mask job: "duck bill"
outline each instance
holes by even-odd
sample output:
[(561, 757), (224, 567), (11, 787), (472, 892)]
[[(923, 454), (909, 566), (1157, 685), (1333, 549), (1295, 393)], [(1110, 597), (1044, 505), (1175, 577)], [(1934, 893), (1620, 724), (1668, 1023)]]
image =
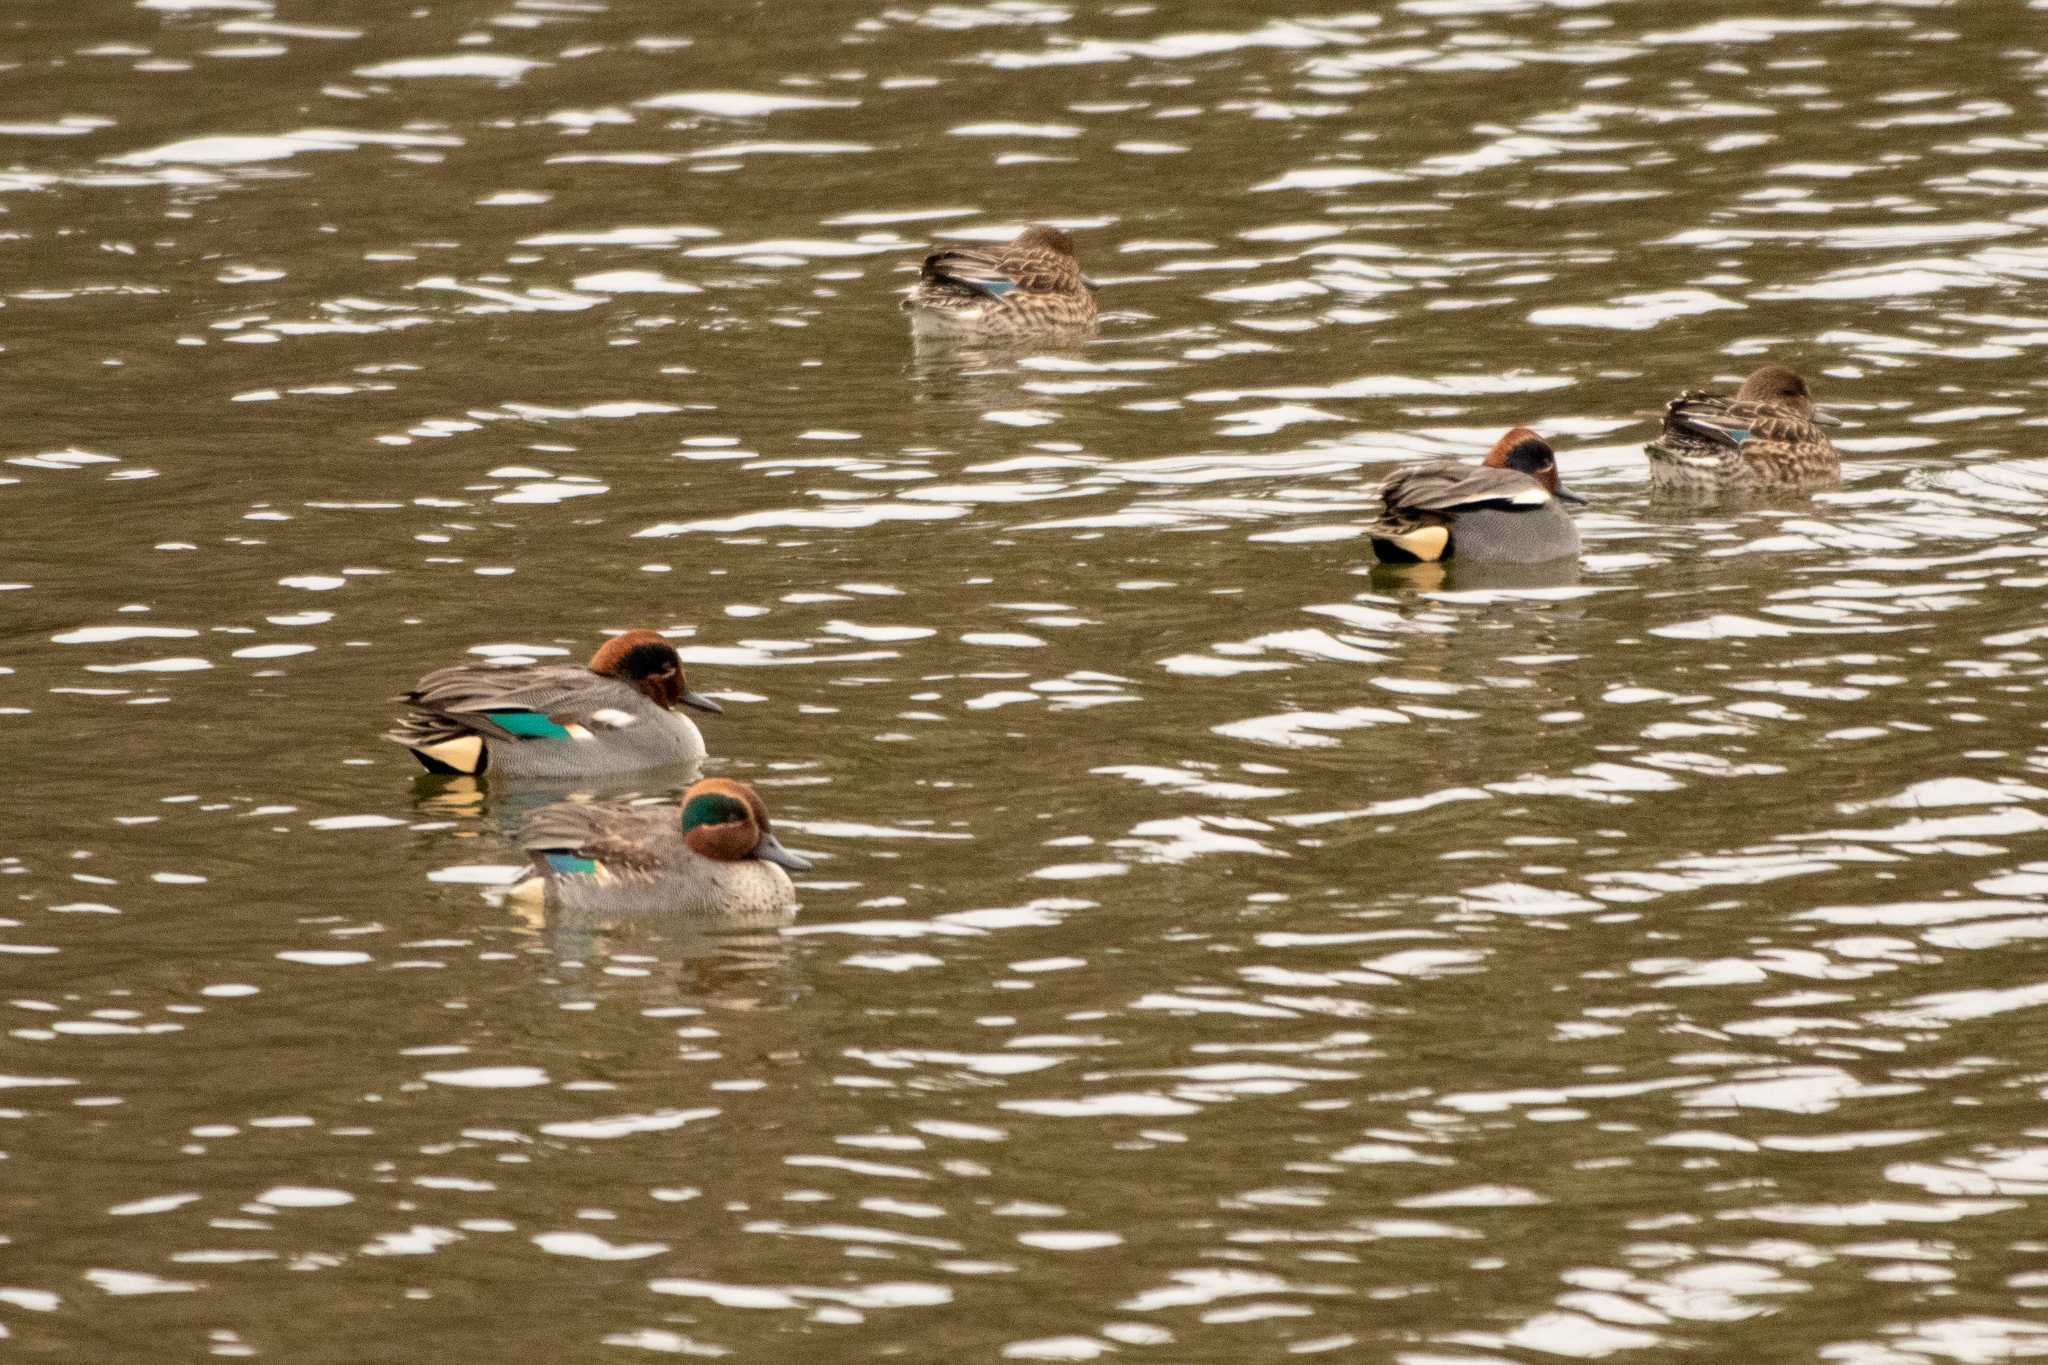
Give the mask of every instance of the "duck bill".
[(1832, 427), (1839, 427), (1843, 425), (1843, 419), (1822, 409), (1814, 408), (1809, 419), (1816, 425)]
[(754, 859), (771, 862), (793, 871), (809, 871), (814, 866), (810, 860), (785, 848), (771, 833), (764, 833), (749, 856)]
[(721, 705), (700, 693), (685, 688), (678, 699), (682, 704), (710, 714), (723, 714), (723, 709)]
[(1589, 505), (1589, 500), (1560, 485), (1555, 489), (1555, 497), (1562, 503), (1569, 506), (1580, 507)]

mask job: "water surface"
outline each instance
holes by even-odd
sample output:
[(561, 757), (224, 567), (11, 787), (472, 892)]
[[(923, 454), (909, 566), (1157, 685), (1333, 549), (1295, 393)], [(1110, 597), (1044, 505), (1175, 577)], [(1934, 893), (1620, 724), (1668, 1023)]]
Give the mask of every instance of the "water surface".
[[(31, 1), (0, 16), (0, 343), (9, 417), (0, 449), (0, 763), (13, 777), (0, 863), (8, 877), (2, 1327), (26, 1357), (415, 1357), (1248, 1361), (1297, 1355), (1438, 1365), (1671, 1355), (1914, 1365), (2048, 1353), (2048, 1123), (2043, 1122), (2048, 760), (2039, 744), (2048, 535), (2044, 8), (1915, 2), (1731, 7), (1429, 0), (1347, 12), (1212, 4), (679, 6), (637, 0), (299, 6), (258, 0)], [(786, 842), (819, 860), (791, 934), (731, 945), (662, 925), (533, 924), (493, 898), (523, 795), (426, 780), (377, 733), (414, 676), (468, 654), (575, 658), (626, 626), (667, 630), (726, 714), (705, 723), (715, 767), (759, 786)], [(1588, 508), (1584, 566), (1539, 580), (1367, 569), (1373, 483), (1401, 459), (1474, 456), (1515, 423), (1549, 435)], [(1653, 500), (1638, 449), (1665, 397), (1768, 358), (1796, 366), (1847, 424), (1840, 492), (1734, 506)], [(915, 352), (895, 302), (929, 241), (998, 239), (1039, 217), (1073, 230), (1107, 316), (1094, 344), (1039, 355)]]

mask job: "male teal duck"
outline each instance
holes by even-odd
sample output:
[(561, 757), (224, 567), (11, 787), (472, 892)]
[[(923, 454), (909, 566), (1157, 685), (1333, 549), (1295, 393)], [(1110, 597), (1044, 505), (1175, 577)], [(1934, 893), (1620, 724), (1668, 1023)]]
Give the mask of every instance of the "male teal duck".
[(1653, 487), (1708, 491), (1795, 491), (1828, 486), (1840, 481), (1840, 456), (1821, 426), (1839, 424), (1839, 419), (1816, 409), (1804, 379), (1786, 368), (1768, 364), (1751, 373), (1732, 397), (1705, 391), (1687, 391), (1667, 404), (1659, 437), (1646, 446)]
[(1080, 271), (1070, 236), (1056, 227), (1032, 224), (1007, 244), (995, 249), (953, 248), (932, 252), (923, 260), (918, 284), (901, 306), (911, 314), (913, 335), (928, 339), (1001, 339), (1091, 329), (1098, 316), (1091, 282)]
[(1385, 507), (1380, 519), (1368, 529), (1375, 555), (1384, 564), (1406, 564), (1456, 559), (1469, 562), (1538, 563), (1577, 555), (1581, 537), (1564, 504), (1584, 505), (1585, 500), (1561, 486), (1553, 450), (1535, 431), (1519, 426), (1504, 434), (1478, 466), (1443, 460), (1402, 466), (1386, 479), (1380, 490)]
[(716, 714), (723, 708), (688, 687), (676, 647), (652, 630), (632, 630), (607, 640), (586, 664), (548, 663), (519, 667), (459, 664), (432, 672), (398, 699), (408, 708), (387, 738), (407, 747), (430, 773), (477, 775), (487, 772), (510, 778), (563, 779), (595, 777), (655, 766), (701, 762), (706, 750), (696, 725), (672, 709), (679, 704)]
[(688, 788), (680, 805), (631, 806), (612, 803), (565, 802), (534, 811), (522, 824), (520, 843), (533, 861), (532, 871), (511, 889), (514, 898), (540, 897), (555, 909), (574, 912), (670, 912), (728, 923), (785, 922), (795, 914), (795, 889), (784, 869), (807, 871), (813, 864), (782, 846), (772, 832), (765, 807), (750, 785), (727, 779), (705, 779)]

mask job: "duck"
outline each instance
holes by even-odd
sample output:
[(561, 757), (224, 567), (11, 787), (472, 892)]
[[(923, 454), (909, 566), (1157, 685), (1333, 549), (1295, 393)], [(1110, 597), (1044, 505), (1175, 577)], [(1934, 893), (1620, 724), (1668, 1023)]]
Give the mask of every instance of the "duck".
[(407, 747), (429, 773), (474, 776), (488, 772), (507, 778), (566, 779), (597, 777), (655, 766), (700, 763), (707, 750), (694, 722), (673, 710), (679, 704), (712, 714), (723, 713), (719, 704), (689, 688), (676, 647), (656, 631), (635, 628), (604, 641), (586, 664), (548, 663), (512, 667), (464, 663), (432, 671), (398, 699), (407, 709), (387, 739)]
[(999, 339), (1092, 329), (1098, 319), (1093, 284), (1079, 269), (1071, 236), (1057, 227), (1033, 223), (1005, 245), (992, 249), (957, 247), (931, 252), (922, 262), (918, 284), (901, 305), (910, 315), (914, 337)]
[(724, 777), (698, 781), (685, 791), (680, 804), (634, 805), (611, 802), (561, 802), (530, 813), (521, 826), (520, 842), (533, 867), (510, 891), (514, 898), (537, 898), (559, 910), (574, 912), (669, 912), (736, 925), (793, 920), (797, 894), (787, 871), (809, 871), (814, 864), (777, 841), (762, 800), (750, 785)]
[(1368, 530), (1376, 558), (1386, 564), (1413, 564), (1455, 559), (1469, 562), (1536, 563), (1576, 556), (1581, 544), (1579, 532), (1565, 505), (1582, 506), (1586, 500), (1561, 486), (1554, 449), (1532, 429), (1517, 426), (1502, 436), (1478, 465), (1449, 461), (1422, 462), (1399, 467), (1379, 488), (1385, 511)]
[(1688, 390), (1666, 404), (1659, 436), (1645, 447), (1653, 487), (1713, 491), (1798, 491), (1833, 485), (1840, 480), (1840, 456), (1822, 427), (1839, 425), (1841, 420), (1816, 408), (1804, 378), (1774, 363), (1752, 371), (1732, 397), (1703, 390)]

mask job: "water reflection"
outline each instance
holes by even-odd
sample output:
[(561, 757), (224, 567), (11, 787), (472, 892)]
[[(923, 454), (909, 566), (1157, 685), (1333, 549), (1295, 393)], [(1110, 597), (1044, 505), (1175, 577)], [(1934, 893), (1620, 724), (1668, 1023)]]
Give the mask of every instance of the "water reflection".
[[(9, 520), (0, 742), (17, 787), (0, 954), (15, 969), (4, 1112), (19, 1268), (0, 1289), (10, 1340), (49, 1356), (306, 1355), (345, 1327), (355, 1356), (401, 1358), (433, 1338), (725, 1356), (1611, 1358), (1676, 1347), (1891, 1365), (2040, 1354), (2042, 1165), (2030, 1038), (2044, 879), (2039, 441), (2041, 56), (1995, 7), (1870, 4), (1804, 14), (1682, 17), (1608, 4), (1417, 2), (1356, 15), (969, 4), (842, 10), (807, 28), (720, 4), (370, 6), (315, 22), (260, 0), (29, 7), (10, 35), (0, 302), (21, 403), (0, 466)], [(375, 731), (420, 664), (495, 639), (574, 651), (622, 620), (654, 623), (721, 689), (710, 772), (748, 780), (822, 864), (787, 935), (708, 941), (660, 918), (523, 917), (490, 892), (517, 869), (520, 814), (567, 792), (418, 779)], [(1469, 456), (1519, 422), (1561, 441), (1587, 553), (1560, 579), (1370, 568), (1371, 487), (1401, 462)], [(1671, 390), (1788, 356), (1847, 418), (1841, 490), (1704, 506), (1649, 496), (1640, 447)], [(911, 344), (895, 301), (928, 242), (998, 235), (1038, 214), (1076, 227), (1105, 313), (1090, 345), (937, 356)], [(667, 773), (600, 796), (674, 796)]]
[(604, 1000), (627, 1002), (644, 1009), (682, 1005), (726, 1011), (789, 1007), (804, 991), (803, 981), (790, 959), (788, 943), (775, 928), (711, 930), (683, 917), (650, 913), (614, 914), (541, 906), (534, 897), (506, 897), (507, 914), (532, 931), (549, 956), (553, 999), (559, 1008), (585, 1008)]

